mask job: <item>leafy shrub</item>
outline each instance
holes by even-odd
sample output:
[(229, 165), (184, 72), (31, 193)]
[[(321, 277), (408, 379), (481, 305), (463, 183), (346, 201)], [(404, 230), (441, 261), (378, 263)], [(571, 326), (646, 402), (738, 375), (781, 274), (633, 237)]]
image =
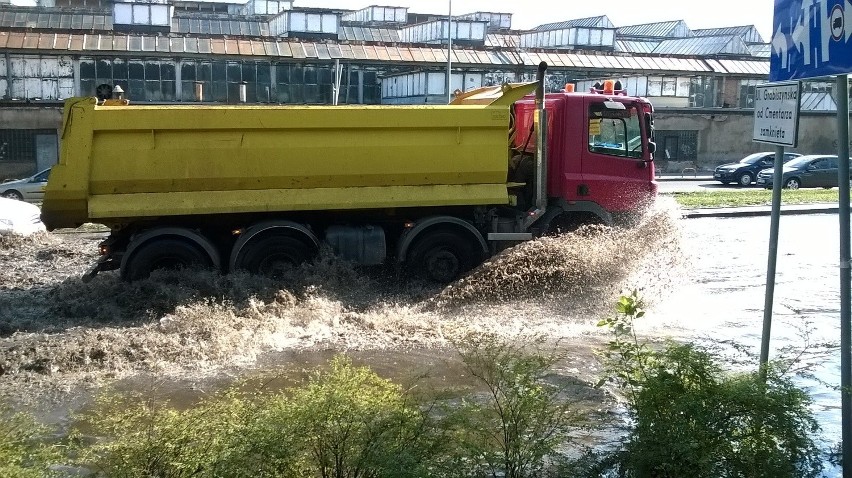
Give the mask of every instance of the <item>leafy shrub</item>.
[(332, 361), (328, 370), (315, 372), (307, 384), (294, 390), (290, 396), (283, 393), (247, 397), (234, 391), (203, 401), (191, 410), (179, 411), (162, 403), (137, 396), (126, 398), (109, 395), (101, 397), (99, 411), (88, 419), (102, 439), (85, 449), (82, 460), (108, 477), (128, 477), (149, 476), (161, 478), (202, 477), (326, 477), (355, 478), (427, 476), (426, 468), (437, 444), (427, 417), (399, 386), (381, 378), (367, 368), (354, 367), (347, 359), (339, 357)]
[[(291, 397), (280, 396), (266, 403), (248, 439), (259, 452), (257, 461), (268, 464), (261, 467), (259, 476), (311, 476), (349, 478), (406, 477), (428, 476), (427, 468), (436, 444), (428, 418), (398, 385), (379, 377), (367, 367), (355, 367), (345, 357), (336, 357), (328, 370), (315, 372), (308, 384), (295, 390)], [(281, 442), (291, 444), (292, 451), (281, 450), (276, 444)]]
[(719, 359), (707, 350), (692, 344), (668, 344), (658, 351), (638, 340), (633, 328), (634, 321), (644, 315), (638, 293), (631, 294), (618, 302), (618, 315), (600, 323), (613, 331), (614, 337), (606, 351), (611, 375), (627, 394), (629, 410), (633, 424), (622, 451), (613, 460), (619, 477), (815, 477), (821, 473), (820, 451), (812, 438), (819, 430), (810, 408), (810, 397), (772, 367), (768, 368), (765, 382), (759, 373), (725, 373), (719, 364)]
[(563, 357), (557, 353), (541, 353), (542, 339), (526, 344), (509, 343), (489, 335), (467, 337), (456, 345), (467, 372), (486, 388), (487, 392), (482, 400), (465, 400), (455, 415), (454, 436), (463, 454), (458, 466), (467, 464), (467, 470), (461, 476), (495, 475), (516, 478), (542, 475), (548, 466), (548, 461), (556, 458), (558, 448), (567, 446), (570, 441), (569, 433), (578, 422), (578, 415), (571, 411), (571, 403), (564, 398), (562, 388), (548, 380), (552, 367)]
[(59, 456), (54, 447), (44, 444), (47, 429), (36, 423), (31, 416), (20, 413), (13, 413), (7, 407), (0, 405), (0, 476), (25, 478), (50, 476), (49, 465), (53, 463)]
[(235, 454), (239, 449), (240, 436), (245, 432), (247, 419), (253, 409), (251, 403), (241, 398), (234, 391), (202, 402), (196, 407), (181, 412), (163, 403), (137, 395), (126, 397), (106, 393), (98, 398), (98, 411), (87, 418), (96, 433), (103, 438), (82, 450), (81, 463), (95, 468), (100, 475), (119, 478), (145, 476), (168, 478), (216, 476), (243, 476), (232, 465), (240, 460)]

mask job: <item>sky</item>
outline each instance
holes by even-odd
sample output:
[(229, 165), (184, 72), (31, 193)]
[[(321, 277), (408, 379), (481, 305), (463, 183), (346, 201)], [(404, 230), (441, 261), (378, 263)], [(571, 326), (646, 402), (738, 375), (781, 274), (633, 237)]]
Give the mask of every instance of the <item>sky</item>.
[[(707, 1), (685, 0), (564, 0), (560, 2), (552, 0), (453, 0), (452, 5), (454, 15), (479, 11), (513, 13), (513, 29), (530, 29), (540, 24), (601, 15), (607, 15), (616, 26), (674, 20), (685, 20), (688, 26), (692, 29), (747, 25), (755, 25), (767, 42), (771, 37), (774, 0), (711, 0)], [(294, 7), (307, 7), (358, 9), (371, 5), (382, 5), (408, 7), (410, 12), (423, 13), (447, 13), (448, 0), (423, 0), (417, 1), (395, 0), (295, 0)]]

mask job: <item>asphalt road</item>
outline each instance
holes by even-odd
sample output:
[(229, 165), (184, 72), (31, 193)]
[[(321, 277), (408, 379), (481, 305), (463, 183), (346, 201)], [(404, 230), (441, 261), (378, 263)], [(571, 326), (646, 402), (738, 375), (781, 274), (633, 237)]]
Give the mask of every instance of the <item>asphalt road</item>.
[(700, 177), (696, 179), (688, 176), (684, 179), (678, 178), (657, 178), (660, 193), (684, 192), (703, 191), (720, 191), (733, 190), (760, 189), (755, 183), (748, 187), (743, 187), (735, 185), (724, 185), (716, 181), (709, 177), (704, 178)]

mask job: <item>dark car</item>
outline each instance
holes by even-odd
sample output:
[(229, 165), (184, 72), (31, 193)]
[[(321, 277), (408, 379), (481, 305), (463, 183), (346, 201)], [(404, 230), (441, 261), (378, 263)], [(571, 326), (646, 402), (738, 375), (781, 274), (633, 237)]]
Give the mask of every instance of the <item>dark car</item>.
[[(748, 186), (754, 181), (761, 170), (774, 166), (774, 152), (763, 152), (753, 154), (746, 157), (735, 163), (724, 164), (716, 168), (714, 172), (714, 178), (724, 184), (736, 183), (742, 186)], [(793, 153), (784, 153), (784, 160), (785, 163), (800, 156), (799, 154)]]
[[(838, 157), (834, 155), (809, 155), (800, 157), (785, 164), (782, 170), (782, 183), (784, 188), (791, 189), (798, 189), (802, 187), (818, 187), (829, 188), (838, 186)], [(768, 189), (773, 187), (774, 169), (767, 169), (758, 173), (757, 184)]]

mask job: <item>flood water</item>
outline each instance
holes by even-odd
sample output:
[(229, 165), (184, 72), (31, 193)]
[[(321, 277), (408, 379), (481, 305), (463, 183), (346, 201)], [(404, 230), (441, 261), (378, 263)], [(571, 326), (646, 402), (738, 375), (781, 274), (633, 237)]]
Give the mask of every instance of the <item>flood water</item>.
[[(402, 288), (332, 261), (312, 269), (292, 293), (259, 278), (209, 274), (177, 275), (126, 285), (113, 274), (103, 274), (91, 283), (80, 283), (79, 276), (93, 259), (94, 240), (54, 236), (0, 247), (0, 358), (5, 358), (6, 399), (27, 404), (23, 397), (41, 393), (29, 385), (46, 381), (64, 389), (86, 388), (87, 392), (42, 409), (39, 416), (47, 422), (65, 422), (68, 410), (89, 408), (96, 387), (78, 387), (117, 377), (117, 390), (156, 390), (177, 405), (191, 406), (194, 401), (228, 385), (267, 372), (279, 375), (282, 387), (301, 382), (307, 370), (321, 365), (336, 353), (348, 353), (356, 364), (370, 365), (382, 376), (407, 384), (425, 377), (436, 388), (470, 385), (457, 368), (448, 340), (469, 333), (491, 332), (509, 338), (521, 333), (558, 339), (568, 356), (556, 372), (581, 384), (596, 382), (601, 371), (593, 350), (610, 337), (595, 325), (601, 316), (610, 314), (617, 295), (638, 287), (651, 306), (636, 328), (640, 335), (713, 343), (732, 339), (758, 354), (760, 348), (770, 218), (679, 219), (676, 205), (664, 206), (633, 230), (600, 230), (525, 243), (484, 265), (467, 278), (442, 291)], [(786, 347), (839, 342), (838, 215), (782, 216), (771, 357)], [(836, 350), (816, 363), (816, 380), (801, 381), (815, 399), (815, 409), (827, 443), (840, 442), (840, 395), (822, 382), (839, 385), (839, 354)], [(594, 408), (607, 399), (589, 386), (576, 386), (577, 398)], [(829, 469), (826, 476), (838, 476), (837, 469)]]
[[(666, 299), (650, 311), (648, 326), (655, 332), (689, 340), (716, 341), (734, 340), (759, 354), (761, 339), (768, 252), (770, 217), (749, 218), (704, 218), (683, 221), (683, 250), (690, 260), (690, 272)], [(777, 357), (781, 349), (788, 346), (804, 347), (809, 344), (830, 343), (838, 344), (840, 339), (839, 256), (839, 219), (837, 214), (786, 216), (781, 218), (770, 358)], [(818, 380), (802, 381), (815, 401), (815, 410), (827, 443), (838, 443), (841, 438), (841, 398), (839, 392), (819, 383), (819, 380), (836, 387), (840, 384), (840, 354), (836, 349), (819, 361), (814, 371)], [(827, 476), (839, 476), (839, 470), (829, 470)], [(810, 330), (805, 337), (802, 329)]]

